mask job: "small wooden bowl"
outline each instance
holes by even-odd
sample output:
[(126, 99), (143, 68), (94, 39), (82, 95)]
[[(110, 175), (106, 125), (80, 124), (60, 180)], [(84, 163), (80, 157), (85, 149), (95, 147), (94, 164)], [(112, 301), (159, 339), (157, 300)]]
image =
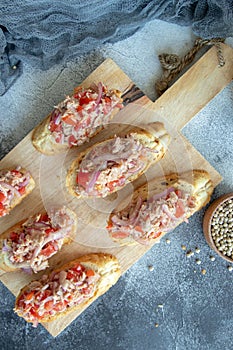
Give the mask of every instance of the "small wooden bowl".
[(225, 255), (220, 251), (219, 251), (214, 242), (211, 232), (211, 224), (215, 213), (221, 205), (226, 202), (233, 198), (233, 192), (229, 193), (221, 196), (212, 203), (208, 208), (205, 213), (203, 220), (203, 229), (205, 238), (210, 247), (221, 257), (229, 262), (233, 263), (233, 259)]

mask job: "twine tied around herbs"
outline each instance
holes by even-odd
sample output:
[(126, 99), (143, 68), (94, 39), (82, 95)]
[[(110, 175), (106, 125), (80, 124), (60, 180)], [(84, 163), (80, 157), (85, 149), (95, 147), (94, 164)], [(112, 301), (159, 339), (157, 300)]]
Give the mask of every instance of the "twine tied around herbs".
[(160, 54), (158, 57), (163, 69), (163, 75), (161, 80), (155, 84), (156, 90), (160, 97), (163, 93), (168, 88), (168, 84), (183, 70), (183, 68), (187, 65), (192, 62), (197, 52), (204, 46), (210, 45), (214, 45), (217, 50), (217, 54), (219, 65), (219, 67), (224, 67), (225, 63), (220, 43), (223, 43), (225, 39), (221, 38), (205, 39), (197, 38), (192, 49), (183, 57), (179, 59), (179, 56), (175, 54), (166, 54), (168, 53)]

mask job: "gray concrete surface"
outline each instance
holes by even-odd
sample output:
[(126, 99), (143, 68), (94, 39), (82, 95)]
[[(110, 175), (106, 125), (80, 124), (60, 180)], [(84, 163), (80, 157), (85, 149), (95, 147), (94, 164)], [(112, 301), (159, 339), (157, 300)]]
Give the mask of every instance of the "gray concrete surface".
[[(93, 304), (60, 335), (53, 339), (42, 326), (34, 329), (13, 313), (14, 296), (0, 283), (0, 348), (5, 350), (22, 349), (53, 349), (104, 350), (108, 349), (133, 350), (204, 350), (233, 349), (232, 335), (233, 323), (232, 273), (227, 270), (228, 264), (211, 251), (204, 239), (202, 229), (203, 210), (191, 217), (189, 225), (183, 224), (167, 236), (170, 240), (169, 245), (164, 238), (160, 244), (155, 246), (129, 270), (111, 290)], [(50, 111), (52, 106), (61, 100), (65, 94), (78, 84), (107, 57), (111, 57), (151, 99), (155, 99), (154, 84), (161, 74), (157, 55), (162, 52), (173, 52), (183, 55), (192, 45), (193, 35), (190, 29), (159, 21), (153, 21), (129, 39), (112, 45), (108, 44), (100, 49), (63, 66), (57, 66), (46, 72), (26, 67), (22, 76), (8, 92), (0, 98), (0, 152), (1, 158), (5, 155)], [(203, 155), (223, 176), (223, 181), (216, 189), (212, 199), (233, 190), (233, 169), (232, 165), (233, 145), (233, 101), (231, 84), (210, 102), (183, 130), (184, 134)], [(188, 259), (181, 247), (182, 243), (189, 249), (200, 248), (200, 252)], [(154, 265), (154, 271), (148, 271), (148, 265)], [(201, 266), (195, 263), (196, 258), (201, 259)], [(217, 258), (213, 263), (210, 259), (210, 254)], [(200, 273), (203, 267), (207, 272), (205, 276)], [(228, 43), (233, 46), (233, 40), (228, 38)]]

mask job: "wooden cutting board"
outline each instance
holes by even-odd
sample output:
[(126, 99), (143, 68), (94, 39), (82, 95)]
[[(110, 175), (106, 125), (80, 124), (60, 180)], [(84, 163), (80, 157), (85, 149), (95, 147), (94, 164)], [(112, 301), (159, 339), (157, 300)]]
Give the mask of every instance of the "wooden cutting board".
[[(233, 79), (233, 49), (222, 43), (223, 54), (226, 62), (225, 67), (219, 68), (215, 48), (212, 48), (157, 100), (153, 102), (137, 89), (128, 76), (110, 59), (103, 62), (82, 84), (87, 87), (92, 83), (101, 81), (110, 88), (117, 88), (125, 93), (125, 108), (119, 112), (112, 123), (101, 133), (94, 138), (88, 145), (101, 141), (114, 134), (133, 125), (155, 121), (162, 121), (172, 137), (172, 142), (164, 159), (154, 166), (136, 182), (136, 186), (146, 182), (151, 178), (175, 171), (180, 172), (196, 168), (206, 169), (210, 174), (215, 186), (221, 181), (221, 176), (180, 133), (181, 129), (219, 92)], [(117, 194), (104, 199), (88, 200), (79, 200), (70, 196), (64, 186), (64, 182), (67, 169), (78, 153), (88, 146), (84, 145), (78, 149), (73, 149), (63, 155), (49, 157), (42, 155), (35, 150), (31, 143), (31, 132), (1, 161), (1, 169), (19, 164), (30, 170), (36, 182), (36, 188), (21, 204), (12, 211), (10, 215), (1, 219), (0, 233), (22, 219), (52, 205), (67, 205), (77, 213), (79, 220), (79, 227), (75, 242), (65, 248), (56, 256), (51, 259), (50, 268), (90, 252), (107, 252), (116, 255), (119, 260), (123, 273), (139, 259), (151, 247), (138, 245), (130, 247), (119, 247), (110, 240), (105, 229), (105, 224), (109, 213), (124, 196), (132, 194), (133, 186), (129, 185)], [(17, 295), (20, 289), (33, 278), (21, 272), (7, 273), (0, 272), (0, 279), (13, 294)], [(43, 325), (55, 337), (76, 318), (80, 312), (74, 312), (53, 322)], [(34, 279), (40, 277), (39, 273)]]

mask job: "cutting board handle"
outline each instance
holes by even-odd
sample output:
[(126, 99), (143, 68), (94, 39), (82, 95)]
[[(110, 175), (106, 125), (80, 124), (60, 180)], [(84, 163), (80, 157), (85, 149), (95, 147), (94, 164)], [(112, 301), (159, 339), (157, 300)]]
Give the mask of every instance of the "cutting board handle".
[(205, 39), (197, 38), (194, 43), (194, 45), (181, 59), (178, 55), (174, 54), (163, 53), (158, 56), (160, 62), (163, 69), (163, 74), (161, 80), (156, 83), (155, 86), (158, 96), (160, 96), (166, 91), (169, 86), (169, 84), (172, 80), (176, 78), (179, 73), (189, 64), (194, 60), (196, 54), (202, 47), (207, 46), (215, 46), (217, 50), (217, 54), (219, 65), (219, 67), (224, 67), (225, 63), (221, 46), (225, 39), (221, 38)]
[(123, 103), (124, 106), (128, 105), (128, 104), (140, 99), (142, 97), (146, 95), (133, 83), (131, 83), (125, 90), (122, 95)]

